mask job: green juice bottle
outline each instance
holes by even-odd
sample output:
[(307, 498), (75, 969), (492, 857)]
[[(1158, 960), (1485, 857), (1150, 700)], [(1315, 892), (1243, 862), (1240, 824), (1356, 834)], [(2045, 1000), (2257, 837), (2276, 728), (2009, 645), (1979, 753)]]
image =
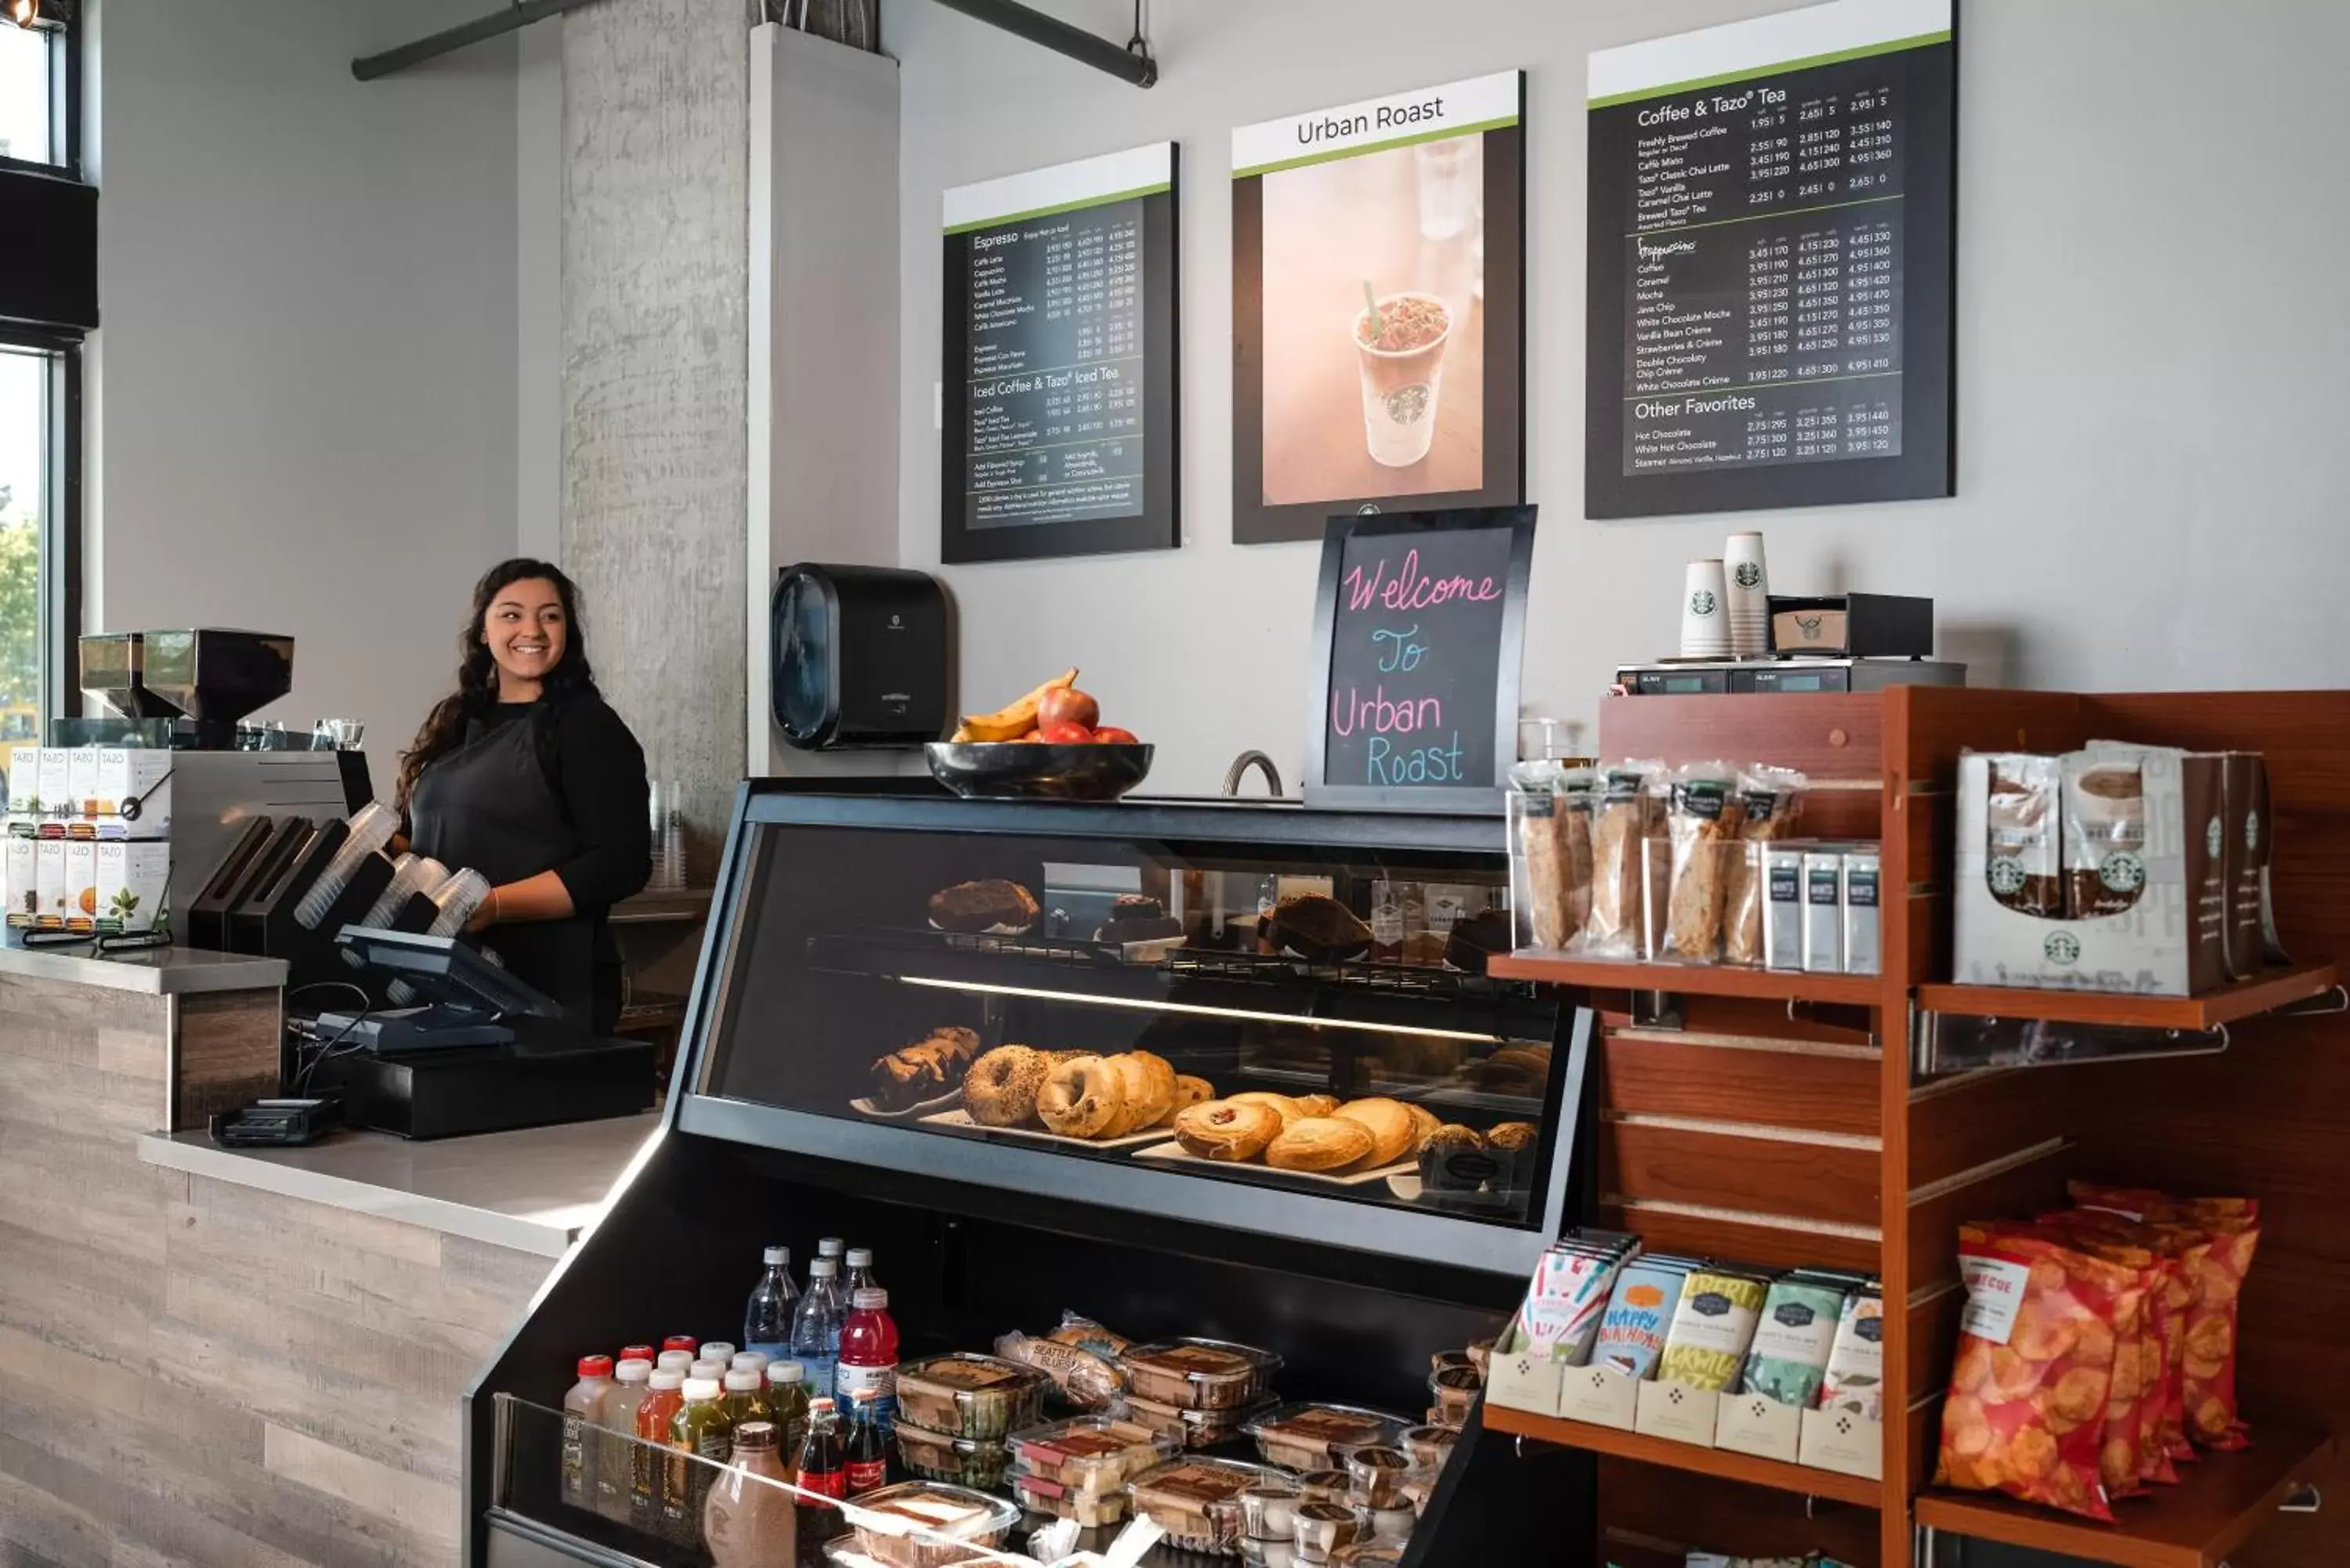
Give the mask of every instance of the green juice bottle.
[(685, 1380), (682, 1403), (671, 1421), (670, 1448), (661, 1490), (660, 1532), (667, 1540), (688, 1547), (700, 1545), (702, 1516), (712, 1480), (731, 1462), (733, 1424), (719, 1380), (698, 1376)]

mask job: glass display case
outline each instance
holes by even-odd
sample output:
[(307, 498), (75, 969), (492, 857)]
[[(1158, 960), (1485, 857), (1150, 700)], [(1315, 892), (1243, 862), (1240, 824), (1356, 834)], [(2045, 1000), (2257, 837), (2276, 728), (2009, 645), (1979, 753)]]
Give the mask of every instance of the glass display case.
[(1528, 985), (1487, 978), (1485, 958), (1511, 947), (1507, 866), (1499, 821), (1305, 813), (1297, 809), (820, 799), (785, 794), (755, 798), (734, 852), (740, 888), (721, 934), (708, 1020), (681, 1123), (690, 1128), (930, 1169), (994, 1186), (1085, 1186), (1098, 1202), (1528, 1272), (1559, 1221), (1574, 1115), (1571, 1013)]

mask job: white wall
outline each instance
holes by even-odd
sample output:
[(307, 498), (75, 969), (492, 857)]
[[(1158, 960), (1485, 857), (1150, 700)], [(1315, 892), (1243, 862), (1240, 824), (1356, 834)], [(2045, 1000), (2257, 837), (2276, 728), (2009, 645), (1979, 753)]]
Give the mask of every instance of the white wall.
[(86, 621), (92, 629), (227, 624), (291, 633), (298, 641), (293, 696), (267, 711), (293, 722), (328, 714), (365, 719), (380, 790), (388, 790), (393, 756), (450, 681), (469, 587), (486, 565), (513, 552), (516, 530), (516, 98), (514, 41), (493, 42), (374, 84), (353, 79), (348, 61), (480, 13), (480, 0), (102, 0), (96, 11), (102, 329), (95, 343)]
[[(1774, 0), (1160, 0), (1153, 8), (1161, 83), (1143, 92), (919, 0), (889, 0), (884, 39), (903, 62), (901, 558), (948, 579), (960, 605), (965, 703), (989, 708), (1075, 661), (1113, 720), (1161, 744), (1154, 788), (1210, 789), (1243, 746), (1270, 750), (1293, 786), (1303, 753), (1314, 545), (1239, 547), (1231, 543), (1229, 130), (1235, 124), (1515, 66), (1529, 70), (1529, 486), (1542, 509), (1523, 684), (1528, 712), (1589, 718), (1614, 662), (1670, 650), (1680, 566), (1742, 526), (1765, 529), (1775, 588), (1863, 587), (1936, 596), (1945, 652), (1974, 661), (1977, 683), (2116, 690), (2350, 684), (2350, 645), (2336, 633), (2350, 465), (2331, 387), (2350, 320), (2336, 263), (2350, 237), (2340, 171), (2336, 63), (2350, 53), (2350, 7), (2283, 0), (1962, 1), (1958, 496), (1956, 500), (1604, 524), (1583, 520), (1584, 60), (1591, 49), (1785, 7)], [(940, 191), (944, 187), (1162, 138), (1182, 140), (1184, 545), (1180, 552), (1050, 563), (938, 567)], [(1122, 40), (1132, 18), (1123, 0), (1045, 0), (1052, 12)]]

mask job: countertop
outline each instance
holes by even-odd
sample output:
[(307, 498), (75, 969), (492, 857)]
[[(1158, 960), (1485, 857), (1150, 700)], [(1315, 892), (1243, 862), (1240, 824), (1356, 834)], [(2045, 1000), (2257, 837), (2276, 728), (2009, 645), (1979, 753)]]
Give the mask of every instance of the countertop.
[(91, 945), (57, 948), (0, 947), (0, 974), (148, 994), (182, 994), (276, 988), (285, 984), (288, 966), (284, 960), (176, 947), (128, 951), (101, 957)]
[(559, 1258), (598, 1212), (604, 1199), (660, 1124), (660, 1113), (416, 1143), (381, 1133), (344, 1130), (306, 1148), (222, 1148), (202, 1131), (141, 1137), (138, 1152), (143, 1161), (323, 1205), (389, 1219), (549, 1258)]

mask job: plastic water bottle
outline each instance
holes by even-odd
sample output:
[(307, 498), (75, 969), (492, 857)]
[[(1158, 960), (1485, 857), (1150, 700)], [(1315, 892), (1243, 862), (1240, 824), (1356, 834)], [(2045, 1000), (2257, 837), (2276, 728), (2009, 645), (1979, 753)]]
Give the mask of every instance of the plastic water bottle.
[(832, 1396), (843, 1317), (836, 1299), (836, 1262), (821, 1256), (812, 1263), (809, 1290), (801, 1297), (794, 1321), (791, 1338), (791, 1357), (802, 1365), (811, 1398)]
[(788, 1355), (795, 1313), (800, 1294), (790, 1275), (788, 1249), (781, 1246), (767, 1246), (763, 1252), (764, 1270), (749, 1298), (743, 1327), (744, 1349), (762, 1354), (771, 1362)]
[(873, 1253), (870, 1248), (848, 1248), (844, 1254), (845, 1268), (840, 1287), (847, 1299), (853, 1304), (856, 1293), (860, 1290), (882, 1288), (873, 1271)]

